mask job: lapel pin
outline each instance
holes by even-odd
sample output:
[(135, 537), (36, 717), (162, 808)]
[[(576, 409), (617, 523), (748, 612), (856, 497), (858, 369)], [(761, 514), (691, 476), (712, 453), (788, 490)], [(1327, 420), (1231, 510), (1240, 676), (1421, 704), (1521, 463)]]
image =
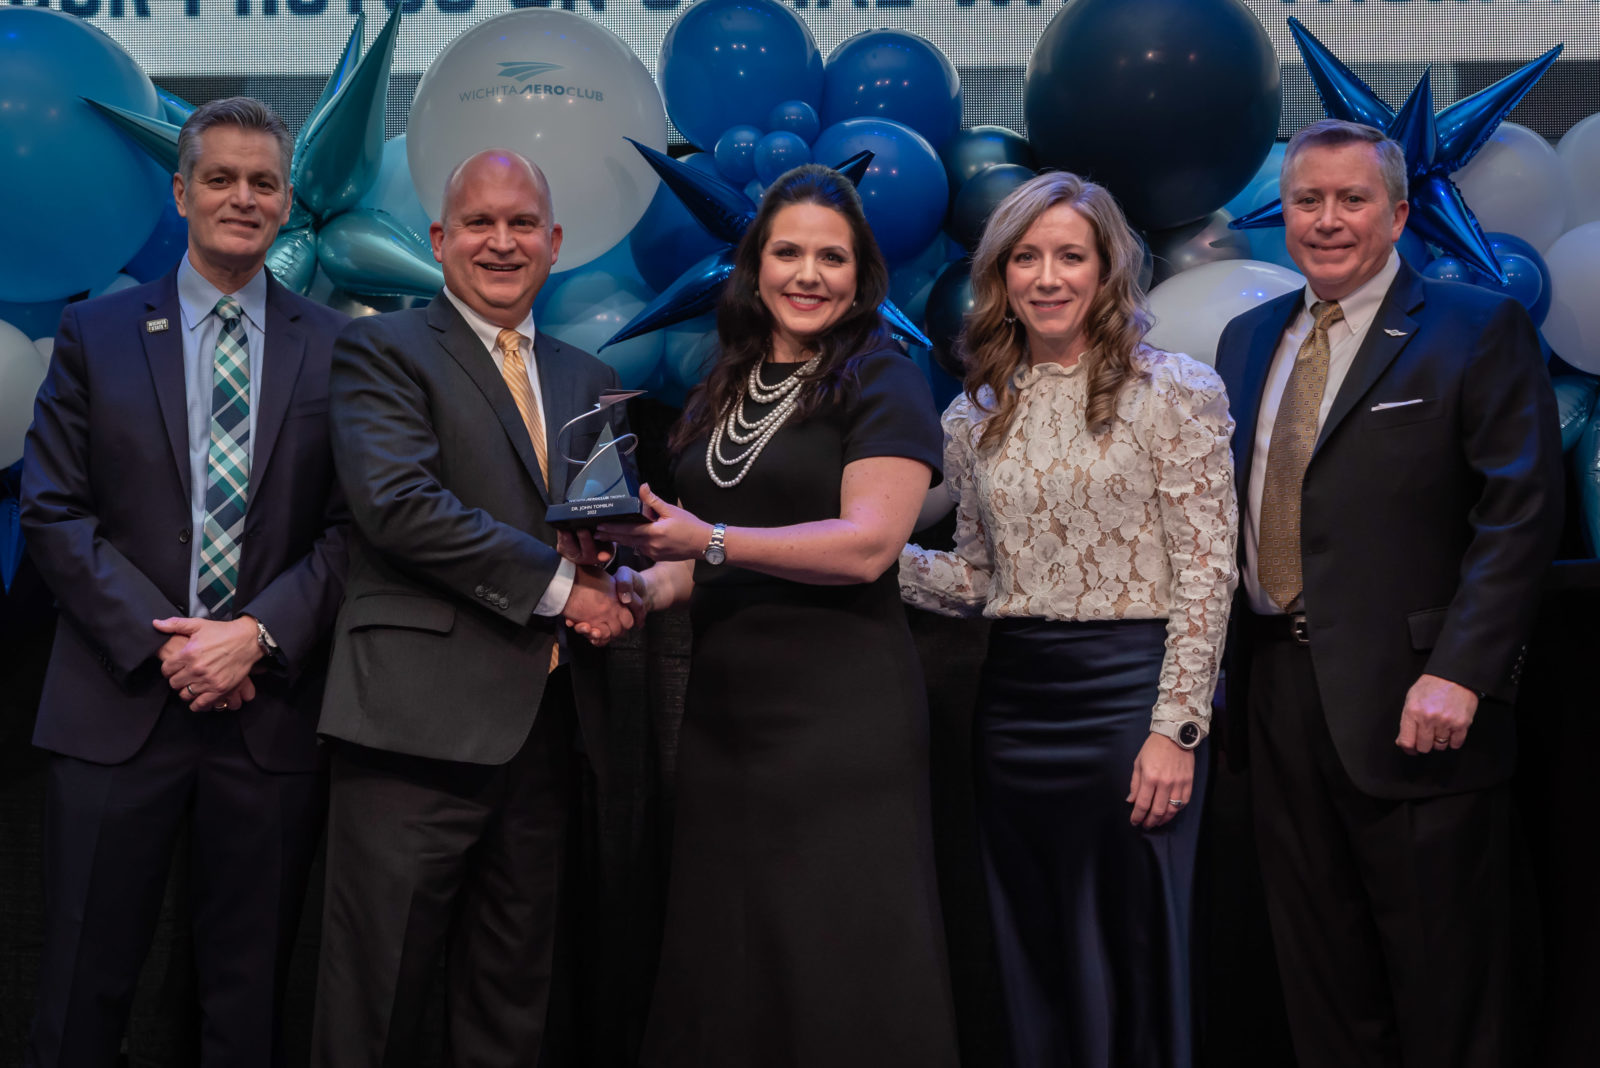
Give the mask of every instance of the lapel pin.
[(169, 320), (166, 318), (158, 318), (145, 321), (145, 326), (148, 333), (155, 333), (169, 330)]
[(1385, 328), (1385, 333), (1391, 337), (1402, 337), (1407, 336), (1407, 332), (1391, 328)]

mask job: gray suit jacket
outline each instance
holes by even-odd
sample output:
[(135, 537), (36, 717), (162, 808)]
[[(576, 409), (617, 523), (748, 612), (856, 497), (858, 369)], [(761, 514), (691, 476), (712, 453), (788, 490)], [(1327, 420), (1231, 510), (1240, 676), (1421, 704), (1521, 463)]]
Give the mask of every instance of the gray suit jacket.
[[(524, 424), (500, 373), (478, 338), (442, 292), (428, 307), (352, 321), (335, 344), (330, 394), (335, 464), (351, 505), (353, 528), (347, 598), (339, 616), (319, 732), (385, 752), (488, 765), (505, 763), (519, 750), (538, 711), (561, 619), (533, 613), (560, 561), (545, 508), (560, 499), (565, 472), (555, 438), (562, 423), (590, 407), (600, 391), (617, 385), (614, 370), (587, 354), (541, 334), (534, 342), (555, 491), (546, 486)], [(604, 778), (603, 689), (595, 650), (575, 639), (571, 651), (579, 717), (597, 774)], [(566, 451), (585, 456), (600, 428), (599, 418), (575, 430)]]

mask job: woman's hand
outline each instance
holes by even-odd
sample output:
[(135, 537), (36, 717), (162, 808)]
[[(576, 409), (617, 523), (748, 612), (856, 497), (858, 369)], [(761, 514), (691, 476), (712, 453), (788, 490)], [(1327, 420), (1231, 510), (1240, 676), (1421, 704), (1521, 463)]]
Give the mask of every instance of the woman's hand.
[(1164, 735), (1150, 733), (1134, 762), (1129, 795), (1125, 800), (1133, 804), (1131, 823), (1150, 831), (1159, 827), (1181, 813), (1191, 800), (1194, 766), (1194, 752), (1183, 748)]
[(634, 549), (655, 561), (676, 561), (700, 559), (710, 542), (713, 527), (681, 507), (668, 503), (652, 492), (648, 484), (643, 484), (639, 492), (650, 522), (636, 525), (602, 524), (595, 529), (598, 535)]

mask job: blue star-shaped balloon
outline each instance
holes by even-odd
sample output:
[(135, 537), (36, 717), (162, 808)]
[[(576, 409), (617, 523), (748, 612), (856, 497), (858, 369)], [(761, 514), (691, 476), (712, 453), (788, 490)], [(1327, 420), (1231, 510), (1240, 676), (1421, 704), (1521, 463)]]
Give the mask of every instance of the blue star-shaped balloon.
[[(1398, 112), (1390, 107), (1292, 16), (1288, 23), (1328, 116), (1380, 128), (1404, 148), (1407, 165), (1410, 214), (1407, 225), (1419, 236), (1505, 284), (1505, 277), (1479, 223), (1449, 176), (1467, 163), (1488, 140), (1500, 123), (1563, 51), (1561, 44), (1494, 84), (1436, 114), (1433, 109), (1430, 72), (1425, 72)], [(1283, 225), (1282, 203), (1276, 200), (1229, 223), (1236, 230)]]
[[(756, 217), (756, 205), (749, 196), (720, 178), (696, 169), (636, 141), (630, 141), (708, 234), (728, 245), (688, 268), (600, 348), (699, 316), (712, 309), (734, 268), (734, 248)], [(878, 309), (897, 337), (928, 348), (932, 344), (892, 302), (885, 300)], [(870, 165), (874, 154), (864, 150), (834, 168), (858, 186)]]
[[(378, 176), (383, 154), (384, 118), (391, 66), (397, 40), (402, 5), (396, 5), (368, 51), (362, 52), (365, 15), (358, 14), (350, 37), (320, 97), (296, 137), (290, 172), (295, 200), (290, 217), (267, 256), (267, 264), (279, 282), (302, 293), (310, 288), (318, 266), (335, 287), (366, 296), (431, 296), (444, 284), (427, 239), (385, 211), (354, 207)], [(190, 106), (165, 92), (160, 96), (168, 122), (89, 100), (90, 104), (168, 170), (177, 171), (177, 137)]]

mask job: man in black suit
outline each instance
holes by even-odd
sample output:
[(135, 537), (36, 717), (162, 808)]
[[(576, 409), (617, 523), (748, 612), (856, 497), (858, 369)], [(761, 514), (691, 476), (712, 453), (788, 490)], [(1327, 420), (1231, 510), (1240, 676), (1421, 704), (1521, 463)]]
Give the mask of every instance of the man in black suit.
[(61, 613), (38, 715), (35, 744), (54, 752), (47, 790), (45, 941), (28, 1064), (108, 1067), (116, 1060), (139, 970), (152, 938), (179, 829), (189, 823), (204, 1065), (279, 1064), (278, 1004), (325, 800), (315, 733), (329, 630), (343, 590), (346, 526), (327, 435), (330, 347), (345, 318), (282, 288), (264, 268), (265, 257), (293, 202), (288, 177), (292, 142), (281, 120), (258, 101), (234, 97), (197, 108), (181, 130), (174, 196), (189, 225), (187, 255), (176, 271), (156, 282), (66, 309), (26, 443), (22, 519), (30, 554), (59, 601)]
[(431, 236), (446, 286), (427, 308), (354, 321), (337, 342), (332, 379), (334, 453), (354, 518), (348, 599), (340, 615), (320, 730), (332, 743), (327, 899), (313, 1048), (314, 1063), (329, 1068), (387, 1064), (405, 1057), (414, 1043), (431, 977), (441, 955), (447, 959), (447, 1016), (453, 1063), (508, 1067), (538, 1064), (549, 998), (555, 919), (572, 782), (574, 711), (602, 784), (601, 679), (588, 642), (574, 641), (554, 666), (564, 619), (602, 640), (633, 623), (607, 575), (562, 559), (544, 513), (561, 498), (567, 471), (561, 452), (584, 456), (601, 428), (597, 418), (564, 443), (557, 432), (617, 379), (604, 363), (536, 332), (530, 308), (562, 244), (543, 173), (516, 153), (492, 149), (469, 158), (451, 175)]
[(1531, 322), (1518, 303), (1483, 289), (1422, 279), (1393, 250), (1407, 219), (1405, 160), (1399, 146), (1371, 127), (1328, 120), (1306, 127), (1288, 146), (1281, 179), (1288, 247), (1308, 286), (1233, 319), (1219, 342), (1218, 360), (1237, 418), (1234, 454), (1243, 503), (1242, 584), (1236, 610), (1228, 702), (1233, 731), (1247, 718), (1254, 812), (1270, 917), (1297, 1056), (1303, 1066), (1501, 1066), (1511, 1063), (1506, 1024), (1509, 959), (1509, 780), (1514, 762), (1512, 703), (1542, 576), (1557, 543), (1563, 492), (1553, 397)]

